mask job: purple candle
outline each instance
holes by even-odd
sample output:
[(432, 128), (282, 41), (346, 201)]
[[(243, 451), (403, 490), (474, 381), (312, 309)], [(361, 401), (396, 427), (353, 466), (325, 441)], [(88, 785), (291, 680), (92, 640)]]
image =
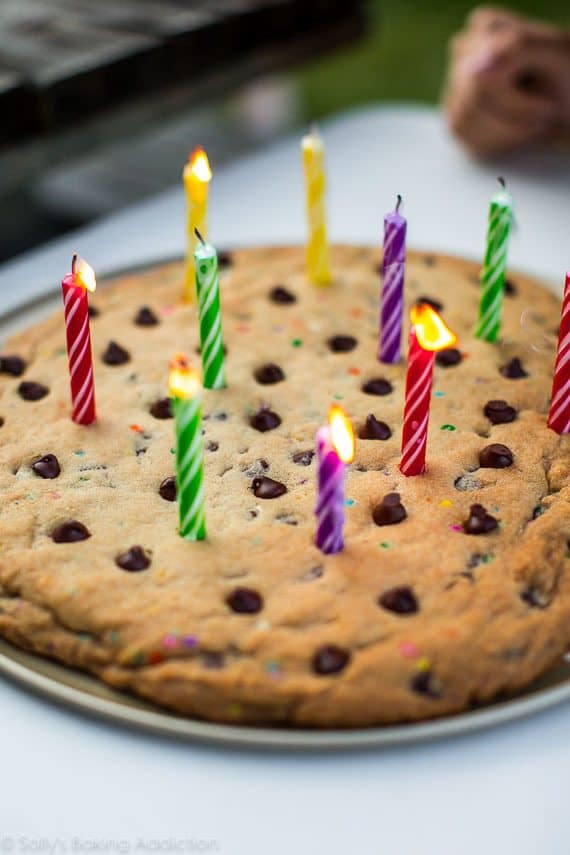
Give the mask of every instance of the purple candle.
[(329, 412), (328, 425), (320, 428), (317, 433), (316, 437), (318, 468), (318, 496), (315, 511), (317, 518), (316, 544), (323, 553), (328, 554), (340, 552), (344, 548), (343, 530), (345, 518), (344, 507), (345, 500), (344, 483), (346, 464), (352, 461), (354, 454), (354, 436), (351, 424), (343, 410), (336, 406), (332, 406)]
[(380, 341), (378, 355), (379, 360), (384, 363), (398, 363), (401, 357), (401, 341), (403, 314), (403, 296), (405, 261), (406, 219), (399, 213), (402, 197), (398, 195), (395, 211), (386, 215), (384, 222), (384, 248), (382, 266), (382, 282), (380, 324)]

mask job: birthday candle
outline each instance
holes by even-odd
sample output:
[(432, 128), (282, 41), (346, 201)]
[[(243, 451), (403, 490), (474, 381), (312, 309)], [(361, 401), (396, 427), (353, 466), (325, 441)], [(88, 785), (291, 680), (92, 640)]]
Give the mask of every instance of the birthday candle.
[(326, 181), (324, 163), (324, 148), (322, 140), (314, 126), (302, 141), (302, 147), (306, 192), (306, 206), (308, 226), (307, 263), (307, 273), (312, 282), (319, 285), (328, 285), (331, 280), (326, 224), (325, 197)]
[(344, 484), (346, 464), (354, 459), (354, 436), (351, 424), (342, 409), (333, 405), (329, 412), (328, 425), (319, 429), (316, 436), (318, 467), (318, 496), (315, 511), (317, 522), (316, 545), (325, 554), (340, 552), (344, 548), (343, 531), (345, 517), (344, 508), (345, 497)]
[(186, 358), (182, 355), (178, 355), (172, 360), (169, 379), (169, 388), (172, 399), (175, 422), (177, 497), (179, 512), (179, 532), (182, 537), (190, 541), (202, 540), (206, 538), (203, 475), (203, 451), (200, 384), (198, 373), (190, 367)]
[(77, 255), (73, 255), (71, 273), (65, 276), (62, 281), (67, 347), (69, 366), (72, 404), (72, 420), (78, 424), (89, 425), (95, 421), (96, 414), (93, 367), (88, 300), (88, 293), (96, 290), (95, 276), (91, 267), (83, 260), (78, 262)]
[(384, 363), (398, 363), (401, 357), (401, 339), (403, 315), (403, 300), (407, 221), (399, 212), (402, 199), (399, 194), (394, 212), (387, 214), (384, 221), (384, 244), (382, 266), (382, 287), (381, 298), (379, 360)]
[(212, 174), (207, 156), (201, 148), (196, 148), (183, 171), (183, 180), (187, 203), (187, 250), (184, 299), (189, 302), (193, 300), (195, 284), (195, 260), (194, 255), (197, 243), (196, 229), (206, 238), (207, 230), (208, 189)]
[(502, 304), (506, 273), (508, 244), (513, 215), (511, 194), (506, 191), (504, 179), (500, 178), (501, 190), (492, 197), (490, 206), (486, 250), (484, 261), (480, 276), (481, 280), (481, 295), (478, 320), (475, 329), (475, 336), (490, 342), (496, 341), (500, 333)]
[(559, 332), (558, 345), (552, 391), (552, 397), (548, 421), (548, 426), (558, 434), (570, 434), (570, 271), (566, 275), (560, 328)]
[(451, 347), (456, 343), (457, 339), (433, 308), (426, 303), (412, 307), (411, 314), (412, 326), (410, 330), (404, 418), (402, 437), (402, 452), (400, 470), (406, 476), (421, 475), (425, 470), (425, 463), (435, 352)]
[(195, 230), (198, 241), (195, 253), (196, 283), (199, 315), (203, 380), (204, 387), (210, 389), (219, 389), (225, 387), (224, 370), (224, 350), (221, 320), (217, 253), (213, 246), (205, 243), (199, 231)]

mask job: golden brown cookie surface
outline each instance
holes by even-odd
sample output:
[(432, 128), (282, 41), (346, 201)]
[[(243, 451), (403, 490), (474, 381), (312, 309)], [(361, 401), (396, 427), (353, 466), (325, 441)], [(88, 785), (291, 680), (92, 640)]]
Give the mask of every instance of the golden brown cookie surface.
[[(466, 708), (473, 701), (525, 685), (563, 653), (570, 639), (569, 442), (546, 429), (560, 302), (527, 277), (513, 276), (517, 292), (504, 297), (504, 343), (491, 346), (472, 337), (479, 295), (476, 265), (451, 258), (410, 253), (407, 271), (407, 303), (426, 297), (440, 303), (447, 324), (459, 334), (458, 353), (439, 356), (435, 371), (426, 475), (407, 479), (398, 470), (406, 365), (382, 366), (376, 360), (379, 286), (377, 250), (341, 246), (334, 249), (335, 284), (326, 290), (305, 283), (302, 249), (239, 250), (222, 276), (223, 327), (226, 344), (228, 389), (203, 395), (208, 541), (192, 545), (178, 538), (176, 505), (172, 500), (173, 426), (165, 402), (168, 361), (174, 351), (185, 350), (197, 358), (196, 309), (179, 303), (183, 266), (171, 263), (103, 286), (91, 301), (100, 313), (92, 321), (99, 422), (91, 428), (76, 427), (69, 418), (68, 379), (61, 314), (14, 338), (3, 351), (26, 361), (24, 375), (5, 363), (0, 379), (0, 634), (22, 646), (98, 673), (103, 680), (185, 713), (215, 720), (349, 726), (423, 718)], [(346, 550), (338, 556), (323, 556), (313, 544), (315, 487), (314, 435), (332, 402), (341, 403), (353, 421), (358, 438), (356, 456), (347, 476)], [(250, 423), (263, 406), (280, 416), (281, 424), (262, 433)], [(390, 524), (394, 505), (382, 500), (397, 491), (407, 516)], [(121, 350), (121, 361), (110, 365), (103, 358), (113, 341)], [(274, 498), (261, 497), (276, 490), (263, 477), (287, 487)]]

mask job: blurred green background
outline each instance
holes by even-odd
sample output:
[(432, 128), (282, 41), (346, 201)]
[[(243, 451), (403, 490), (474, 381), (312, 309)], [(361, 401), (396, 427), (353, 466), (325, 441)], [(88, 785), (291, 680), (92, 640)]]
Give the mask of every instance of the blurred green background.
[[(451, 36), (461, 28), (469, 11), (481, 4), (462, 0), (371, 0), (369, 13), (371, 24), (367, 36), (352, 48), (331, 55), (306, 67), (298, 75), (299, 90), (305, 113), (316, 118), (364, 103), (381, 100), (436, 102), (440, 94), (447, 62), (447, 44)], [(566, 25), (570, 24), (570, 0), (522, 0), (516, 3), (500, 4), (523, 14)]]

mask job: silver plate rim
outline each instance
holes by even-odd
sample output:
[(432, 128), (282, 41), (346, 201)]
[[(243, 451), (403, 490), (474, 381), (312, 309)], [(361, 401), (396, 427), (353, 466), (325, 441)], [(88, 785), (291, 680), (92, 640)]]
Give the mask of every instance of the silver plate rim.
[[(368, 728), (337, 730), (318, 730), (218, 724), (179, 716), (141, 704), (139, 708), (136, 698), (127, 704), (120, 694), (107, 689), (112, 698), (103, 698), (68, 683), (79, 672), (13, 647), (0, 639), (0, 674), (22, 687), (69, 709), (111, 723), (161, 736), (214, 745), (266, 749), (300, 749), (306, 751), (370, 748), (412, 744), (463, 735), (525, 718), (570, 700), (570, 681), (547, 689), (542, 689), (529, 696), (510, 699), (478, 710), (421, 722)], [(61, 682), (42, 671), (63, 671)], [(97, 678), (81, 674), (81, 680), (99, 686)]]

